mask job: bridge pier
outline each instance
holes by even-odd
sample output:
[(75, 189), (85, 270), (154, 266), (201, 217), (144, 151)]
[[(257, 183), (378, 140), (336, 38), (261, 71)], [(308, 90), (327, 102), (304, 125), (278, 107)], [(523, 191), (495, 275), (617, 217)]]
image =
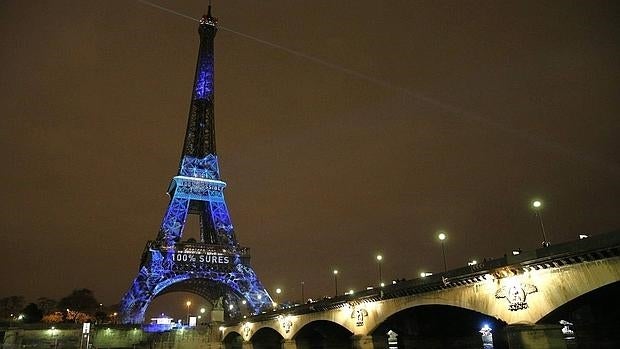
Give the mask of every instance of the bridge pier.
[(355, 335), (351, 337), (352, 345), (353, 343), (353, 348), (358, 349), (374, 349), (373, 339), (372, 336), (368, 335)]
[(571, 343), (567, 343), (562, 334), (561, 330), (561, 326), (555, 325), (533, 325), (520, 324), (518, 325), (509, 325), (504, 328), (504, 332), (510, 349), (525, 349), (529, 348), (552, 349), (565, 349), (572, 348)]
[(295, 340), (291, 339), (283, 339), (281, 343), (281, 349), (297, 349), (297, 345)]
[(243, 341), (242, 345), (242, 349), (253, 349), (253, 343), (250, 341)]

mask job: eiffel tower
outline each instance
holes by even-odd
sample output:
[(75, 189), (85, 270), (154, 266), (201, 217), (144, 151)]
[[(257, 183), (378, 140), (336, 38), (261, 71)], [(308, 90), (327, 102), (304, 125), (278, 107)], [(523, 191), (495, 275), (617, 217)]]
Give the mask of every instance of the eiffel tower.
[[(171, 199), (156, 239), (147, 243), (142, 256), (138, 274), (129, 290), (121, 300), (121, 318), (123, 323), (142, 323), (146, 309), (154, 298), (170, 292), (188, 292), (196, 294), (216, 304), (222, 302), (228, 318), (239, 315), (244, 307), (248, 313), (256, 313), (272, 305), (272, 299), (261, 284), (249, 263), (250, 259), (249, 250), (238, 245), (223, 194), (226, 183), (220, 179), (215, 140), (214, 95), (214, 39), (217, 29), (217, 19), (211, 16), (211, 6), (207, 14), (201, 18), (199, 27), (200, 41), (198, 57), (186, 133), (178, 173), (172, 180), (168, 190)], [(181, 241), (188, 214), (198, 215), (200, 223), (200, 242), (193, 240)]]

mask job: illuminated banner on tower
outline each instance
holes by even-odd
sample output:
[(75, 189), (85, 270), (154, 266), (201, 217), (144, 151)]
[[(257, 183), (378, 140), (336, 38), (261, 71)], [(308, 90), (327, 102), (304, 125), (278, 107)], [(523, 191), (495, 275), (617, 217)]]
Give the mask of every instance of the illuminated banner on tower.
[(184, 251), (178, 251), (172, 254), (172, 260), (175, 262), (187, 262), (191, 263), (212, 264), (229, 264), (232, 260), (231, 255), (217, 254), (204, 254), (188, 253)]

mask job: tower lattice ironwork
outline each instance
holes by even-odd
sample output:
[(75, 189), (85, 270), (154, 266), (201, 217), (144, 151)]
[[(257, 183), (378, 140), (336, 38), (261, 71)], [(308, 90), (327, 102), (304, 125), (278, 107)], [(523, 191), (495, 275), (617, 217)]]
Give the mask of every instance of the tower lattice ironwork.
[[(251, 314), (271, 306), (272, 300), (258, 279), (256, 274), (249, 264), (249, 250), (238, 245), (223, 194), (226, 183), (220, 179), (215, 140), (214, 95), (214, 39), (217, 29), (217, 20), (212, 17), (210, 5), (208, 13), (201, 19), (199, 27), (200, 43), (187, 127), (178, 173), (172, 180), (168, 192), (171, 198), (156, 239), (147, 242), (142, 256), (138, 274), (129, 290), (121, 300), (121, 314), (123, 323), (142, 323), (146, 309), (155, 297), (172, 292), (191, 292), (213, 302), (222, 301), (228, 317), (237, 315), (245, 306)], [(198, 215), (200, 222), (200, 241), (181, 240), (188, 214)]]

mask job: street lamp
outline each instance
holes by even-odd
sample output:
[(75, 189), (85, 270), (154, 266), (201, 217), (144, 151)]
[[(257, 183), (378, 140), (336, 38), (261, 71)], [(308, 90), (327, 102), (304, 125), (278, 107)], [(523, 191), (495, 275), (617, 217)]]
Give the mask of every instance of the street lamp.
[(190, 316), (190, 307), (192, 303), (188, 300), (186, 303), (187, 309), (187, 318), (188, 322), (187, 322), (189, 326)]
[(304, 281), (301, 281), (301, 304), (304, 304), (305, 303), (304, 292)]
[(58, 339), (57, 335), (58, 335), (57, 331), (58, 331), (53, 325), (50, 329), (50, 333), (52, 338), (54, 342), (53, 348), (55, 349), (58, 348)]
[(548, 247), (550, 244), (548, 240), (547, 239), (543, 222), (541, 210), (542, 210), (543, 204), (541, 200), (536, 199), (531, 202), (531, 206), (533, 209), (538, 219), (543, 238), (542, 245), (544, 247)]
[(444, 232), (439, 232), (438, 237), (441, 243), (442, 251), (444, 266), (444, 272), (448, 271), (447, 270), (447, 265), (445, 252), (444, 241), (446, 240), (447, 236)]
[(380, 254), (379, 253), (376, 257), (378, 268), (378, 278), (379, 276), (378, 282), (380, 286), (382, 282), (382, 280), (381, 263), (383, 258), (384, 257)]
[(337, 278), (338, 274), (338, 270), (334, 269), (333, 271), (335, 287), (335, 296), (338, 296), (338, 282)]
[(282, 292), (281, 288), (277, 288), (276, 291), (276, 303), (279, 303), (279, 296)]

